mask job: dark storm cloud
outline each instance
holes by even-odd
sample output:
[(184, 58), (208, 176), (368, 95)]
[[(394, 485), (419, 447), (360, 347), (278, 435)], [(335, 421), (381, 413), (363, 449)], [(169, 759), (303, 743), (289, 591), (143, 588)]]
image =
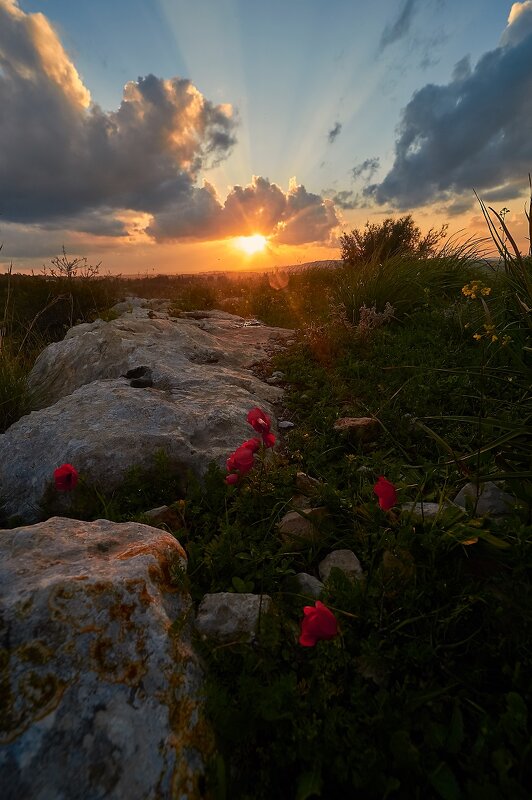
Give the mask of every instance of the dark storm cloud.
[(329, 131), (328, 136), (328, 141), (332, 144), (340, 133), (342, 128), (342, 126), (340, 122), (336, 122), (332, 129)]
[(177, 78), (165, 80), (149, 75), (126, 84), (122, 102), (117, 111), (106, 112), (90, 102), (90, 95), (62, 47), (56, 33), (42, 14), (24, 14), (13, 0), (0, 0), (0, 186), (0, 213), (4, 219), (21, 222), (53, 220), (103, 207), (110, 209), (123, 208), (152, 213), (162, 209), (168, 202), (181, 203), (196, 190), (194, 184), (201, 169), (226, 157), (234, 143), (235, 122), (229, 107), (211, 104), (188, 80)]
[(532, 107), (530, 100), (532, 91), (532, 1), (513, 5), (508, 26), (497, 48), (484, 54), (472, 71), (464, 60), (458, 64), (452, 82), (442, 86), (428, 84), (415, 93), (403, 112), (395, 147), (395, 158), (392, 168), (381, 183), (371, 185), (362, 191), (366, 197), (375, 199), (378, 204), (390, 204), (397, 209), (402, 210), (472, 191), (497, 190), (499, 197), (512, 197), (522, 187), (532, 161)]
[(393, 23), (386, 25), (380, 39), (379, 50), (383, 50), (387, 46), (405, 37), (410, 31), (418, 0), (406, 0), (402, 9)]

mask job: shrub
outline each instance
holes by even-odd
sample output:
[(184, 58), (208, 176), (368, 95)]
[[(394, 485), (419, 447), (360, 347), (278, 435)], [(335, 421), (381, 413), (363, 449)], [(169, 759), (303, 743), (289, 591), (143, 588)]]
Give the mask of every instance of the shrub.
[(412, 215), (407, 215), (396, 220), (387, 217), (381, 224), (371, 224), (367, 221), (364, 229), (355, 229), (341, 236), (341, 257), (344, 262), (353, 265), (375, 260), (380, 261), (402, 255), (406, 255), (416, 258), (427, 258), (436, 254), (438, 245), (446, 236), (447, 225), (443, 225), (439, 231), (431, 228), (423, 238), (421, 231), (414, 223)]

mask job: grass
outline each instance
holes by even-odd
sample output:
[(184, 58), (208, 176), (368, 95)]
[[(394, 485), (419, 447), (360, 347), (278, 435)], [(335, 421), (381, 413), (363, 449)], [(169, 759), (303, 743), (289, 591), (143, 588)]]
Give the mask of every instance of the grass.
[[(527, 289), (529, 263), (526, 259), (492, 274), (479, 268), (470, 245), (422, 263), (404, 258), (367, 265), (362, 272), (315, 270), (289, 276), (288, 283), (263, 276), (249, 280), (152, 278), (133, 287), (140, 296), (168, 296), (175, 311), (214, 306), (298, 329), (297, 342), (263, 368), (285, 373), (283, 412), (295, 423), (275, 453), (270, 453), (235, 487), (228, 487), (221, 472), (212, 464), (202, 484), (191, 476), (184, 487), (161, 455), (148, 473), (133, 469), (122, 487), (111, 495), (81, 483), (73, 493), (81, 518), (140, 519), (149, 507), (178, 501), (181, 526), (175, 532), (189, 555), (188, 575), (176, 571), (175, 578), (198, 602), (206, 591), (251, 591), (272, 596), (275, 612), (264, 617), (256, 641), (219, 647), (197, 641), (207, 668), (207, 709), (217, 735), (217, 751), (209, 770), (208, 791), (212, 800), (259, 800), (355, 797), (365, 798), (471, 800), (529, 798), (532, 784), (530, 711), (532, 695), (532, 472), (530, 468), (530, 334), (525, 307), (532, 305)], [(443, 513), (435, 520), (418, 521), (407, 513), (380, 511), (372, 487), (383, 474), (398, 488), (399, 503), (452, 498), (468, 479), (496, 478), (520, 500), (512, 512), (502, 519), (477, 517), (472, 511)], [(322, 599), (339, 620), (340, 635), (308, 649), (297, 644), (303, 606), (312, 601), (295, 588), (292, 576), (303, 571), (317, 576), (318, 564), (332, 549), (353, 549), (363, 565), (365, 580), (352, 584), (336, 570), (325, 583)], [(301, 470), (321, 481), (310, 501), (327, 509), (316, 538), (296, 550), (280, 539), (277, 524), (294, 503), (296, 471)], [(333, 431), (334, 420), (344, 416), (372, 416), (380, 421), (380, 437), (367, 444), (352, 443)], [(364, 328), (359, 315), (361, 305), (382, 313), (387, 301), (394, 307), (393, 317)], [(54, 324), (46, 328), (43, 314), (31, 329), (60, 332), (59, 302), (53, 305)], [(491, 292), (465, 295), (460, 289), (476, 280)], [(25, 331), (37, 312), (26, 293)], [(51, 289), (39, 287), (45, 307)], [(117, 281), (112, 290), (117, 297), (124, 287)]]

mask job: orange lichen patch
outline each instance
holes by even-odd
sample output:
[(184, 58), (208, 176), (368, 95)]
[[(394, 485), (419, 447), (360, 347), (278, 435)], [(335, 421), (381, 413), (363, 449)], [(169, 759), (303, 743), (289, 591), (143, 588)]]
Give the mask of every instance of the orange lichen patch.
[(37, 665), (42, 665), (48, 662), (53, 657), (53, 651), (41, 640), (35, 640), (23, 645), (16, 650), (16, 655), (21, 661), (31, 663)]
[(15, 690), (11, 691), (7, 674), (2, 679), (2, 704), (3, 712), (0, 719), (0, 745), (8, 744), (16, 739), (36, 721), (42, 719), (54, 710), (58, 706), (67, 685), (51, 673), (42, 675), (35, 671), (29, 671), (22, 675)]
[(112, 620), (119, 620), (119, 621), (131, 624), (131, 617), (135, 609), (135, 603), (129, 603), (131, 604), (120, 602), (109, 607), (109, 615)]
[(24, 617), (28, 615), (31, 611), (33, 607), (33, 597), (29, 597), (19, 604), (17, 608), (17, 616)]
[(78, 576), (71, 576), (70, 580), (83, 581), (88, 580), (90, 576), (86, 575), (80, 575)]
[(200, 800), (205, 796), (201, 784), (201, 771), (193, 770), (181, 754), (192, 749), (197, 751), (204, 763), (208, 761), (215, 749), (215, 737), (211, 726), (205, 716), (203, 701), (189, 697), (185, 683), (186, 662), (195, 657), (179, 638), (173, 637), (173, 662), (181, 667), (168, 676), (168, 689), (163, 703), (169, 708), (172, 733), (167, 741), (176, 753), (176, 765), (172, 780), (172, 796), (182, 795), (185, 786), (189, 800)]
[(186, 559), (186, 553), (178, 541), (172, 535), (161, 534), (156, 541), (147, 543), (138, 543), (130, 545), (114, 556), (119, 560), (126, 560), (141, 555), (152, 555), (159, 560), (168, 558), (170, 554), (174, 557), (177, 555)]
[(124, 582), (124, 587), (131, 593), (136, 595), (141, 603), (145, 606), (149, 606), (154, 602), (154, 598), (149, 592), (147, 588), (146, 581), (142, 579), (130, 579)]

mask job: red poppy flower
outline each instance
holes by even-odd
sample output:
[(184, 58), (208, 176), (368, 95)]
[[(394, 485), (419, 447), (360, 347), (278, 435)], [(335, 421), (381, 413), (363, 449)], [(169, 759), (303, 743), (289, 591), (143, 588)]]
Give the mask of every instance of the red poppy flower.
[(373, 489), (374, 493), (379, 497), (379, 505), (381, 509), (386, 511), (391, 509), (397, 502), (397, 493), (394, 485), (383, 476), (379, 476), (378, 480)]
[(225, 479), (225, 482), (230, 485), (234, 485), (238, 482), (239, 478), (238, 474), (234, 473), (230, 473), (232, 474), (227, 475)]
[(270, 433), (271, 422), (271, 418), (263, 411), (259, 408), (255, 407), (248, 412), (247, 419), (248, 423), (258, 432), (263, 435)]
[(264, 434), (262, 438), (263, 440), (264, 446), (268, 448), (274, 446), (276, 439), (275, 435), (273, 433), (269, 432), (265, 434)]
[(226, 477), (226, 482), (230, 484), (236, 483), (239, 477), (243, 476), (253, 467), (254, 461), (254, 455), (260, 446), (259, 439), (251, 439), (244, 443), (231, 454), (226, 461), (226, 466), (229, 473), (239, 473), (235, 476), (236, 480), (230, 475)]
[(300, 644), (307, 647), (314, 646), (318, 641), (331, 639), (338, 634), (338, 626), (337, 621), (334, 615), (321, 601), (317, 600), (314, 606), (305, 606), (303, 610), (305, 615), (301, 623), (301, 633), (299, 639)]
[(55, 486), (58, 491), (70, 491), (74, 489), (78, 481), (78, 472), (71, 464), (66, 463), (54, 470), (54, 478)]

